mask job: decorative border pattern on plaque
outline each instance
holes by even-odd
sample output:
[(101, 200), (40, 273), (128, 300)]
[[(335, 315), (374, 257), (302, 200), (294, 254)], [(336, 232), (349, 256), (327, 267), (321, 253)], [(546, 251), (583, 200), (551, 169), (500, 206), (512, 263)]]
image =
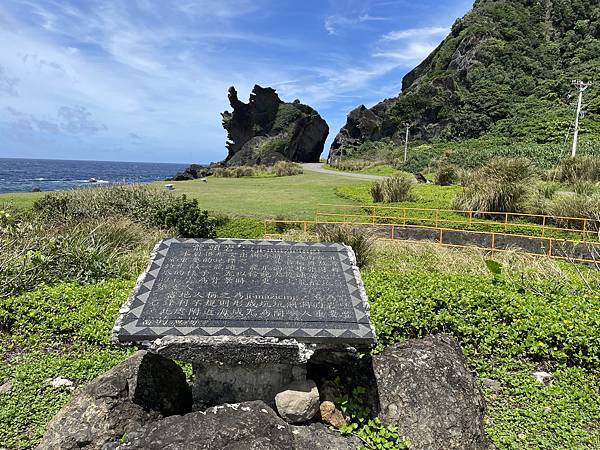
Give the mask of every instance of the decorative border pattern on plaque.
[[(224, 239), (186, 239), (170, 238), (159, 242), (152, 252), (147, 270), (139, 277), (136, 285), (125, 303), (121, 308), (111, 337), (112, 343), (133, 343), (151, 341), (164, 336), (242, 336), (288, 338), (309, 342), (339, 342), (371, 344), (375, 343), (375, 334), (369, 318), (369, 305), (353, 251), (351, 247), (335, 243), (303, 242), (268, 240)], [(239, 245), (262, 246), (282, 246), (296, 248), (316, 248), (320, 252), (334, 252), (338, 255), (355, 316), (355, 322), (334, 322), (332, 323), (353, 325), (355, 328), (310, 327), (311, 322), (306, 322), (306, 327), (287, 328), (270, 326), (262, 327), (211, 326), (189, 327), (177, 326), (173, 327), (141, 326), (137, 325), (150, 294), (152, 288), (168, 253), (170, 247), (173, 243), (192, 244)]]

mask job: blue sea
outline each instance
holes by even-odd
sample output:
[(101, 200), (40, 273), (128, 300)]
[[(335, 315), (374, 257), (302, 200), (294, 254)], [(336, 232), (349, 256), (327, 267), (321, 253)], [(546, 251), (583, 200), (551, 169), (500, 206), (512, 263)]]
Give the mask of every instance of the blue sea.
[[(164, 163), (123, 162), (62, 160), (35, 159), (0, 158), (0, 193), (13, 192), (31, 192), (35, 187), (44, 191), (61, 190), (84, 186), (97, 185), (105, 185), (111, 183), (117, 183), (148, 182), (165, 179), (171, 177), (188, 166), (188, 164)], [(95, 183), (90, 181), (96, 179)]]

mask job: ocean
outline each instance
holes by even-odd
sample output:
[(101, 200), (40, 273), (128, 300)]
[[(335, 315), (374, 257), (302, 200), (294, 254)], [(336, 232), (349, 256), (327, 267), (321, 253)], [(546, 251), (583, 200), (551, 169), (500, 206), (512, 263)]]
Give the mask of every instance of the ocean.
[[(0, 158), (0, 193), (15, 192), (30, 192), (36, 187), (43, 191), (62, 190), (78, 187), (114, 183), (148, 182), (165, 179), (171, 177), (188, 166), (188, 164), (164, 163), (90, 161), (9, 158)], [(90, 181), (95, 178), (95, 183)]]

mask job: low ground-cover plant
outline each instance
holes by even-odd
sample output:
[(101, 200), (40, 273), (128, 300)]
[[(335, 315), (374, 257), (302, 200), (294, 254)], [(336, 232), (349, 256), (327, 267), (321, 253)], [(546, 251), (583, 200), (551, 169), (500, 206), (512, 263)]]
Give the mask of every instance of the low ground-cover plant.
[(371, 186), (371, 195), (374, 203), (396, 203), (406, 201), (411, 199), (411, 189), (415, 183), (415, 180), (413, 176), (409, 174), (401, 174), (391, 177), (375, 182)]
[(345, 416), (350, 418), (350, 422), (340, 428), (340, 432), (344, 435), (348, 435), (352, 434), (360, 438), (364, 444), (359, 450), (396, 450), (409, 449), (412, 443), (398, 434), (397, 427), (392, 425), (384, 425), (378, 418), (374, 418), (374, 414), (365, 406), (366, 388), (357, 385), (352, 391), (350, 395), (342, 395), (336, 399), (336, 405)]
[(456, 197), (454, 207), (459, 210), (481, 212), (519, 212), (530, 191), (531, 182), (534, 176), (534, 169), (531, 161), (525, 158), (496, 158), (475, 171), (464, 181), (464, 191)]
[[(537, 448), (570, 448), (595, 449), (600, 441), (600, 430), (595, 426), (600, 418), (599, 340), (597, 330), (600, 324), (600, 318), (595, 305), (599, 302), (600, 276), (597, 271), (544, 258), (532, 257), (516, 253), (503, 253), (497, 257), (502, 269), (500, 279), (490, 273), (484, 261), (489, 258), (483, 251), (450, 249), (430, 244), (379, 243), (374, 261), (363, 275), (371, 306), (371, 318), (378, 333), (378, 349), (410, 337), (418, 337), (433, 332), (447, 333), (456, 337), (465, 351), (469, 365), (476, 371), (480, 384), (488, 377), (500, 384), (498, 389), (483, 388), (487, 403), (486, 431), (498, 449)], [(540, 370), (552, 372), (552, 383), (546, 385), (537, 382), (531, 373)]]
[(126, 299), (134, 284), (133, 280), (112, 280), (86, 286), (82, 286), (75, 282), (64, 283), (51, 286), (42, 286), (35, 290), (14, 297), (0, 298), (0, 331), (11, 334), (14, 344), (18, 343), (27, 347), (43, 347), (47, 346), (59, 348), (67, 343), (71, 345), (88, 344), (99, 346), (107, 346), (111, 329), (110, 325), (116, 318), (120, 307)]
[(456, 274), (371, 272), (364, 275), (365, 286), (372, 305), (371, 316), (378, 334), (378, 348), (382, 349), (393, 343), (408, 337), (421, 337), (434, 333), (447, 332), (459, 339), (468, 356), (493, 360), (497, 358), (525, 358), (531, 361), (543, 361), (550, 366), (567, 365), (596, 369), (600, 367), (600, 337), (597, 332), (600, 319), (596, 310), (600, 305), (600, 298), (594, 293), (584, 291), (575, 293), (553, 290), (558, 287), (552, 283), (552, 289), (543, 290), (543, 282), (535, 287), (543, 292), (523, 291), (523, 286), (493, 282), (493, 277)]

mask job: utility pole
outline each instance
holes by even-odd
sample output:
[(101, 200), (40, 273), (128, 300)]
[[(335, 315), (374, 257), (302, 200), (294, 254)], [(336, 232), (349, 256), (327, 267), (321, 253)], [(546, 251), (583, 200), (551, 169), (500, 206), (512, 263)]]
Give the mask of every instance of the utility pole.
[(577, 152), (578, 139), (579, 129), (579, 124), (581, 116), (583, 93), (593, 84), (590, 82), (586, 82), (578, 80), (574, 80), (570, 83), (577, 88), (579, 92), (574, 132), (572, 152), (572, 157), (575, 157)]
[(404, 152), (404, 163), (408, 162), (407, 161), (408, 151), (408, 145), (410, 124), (405, 122), (406, 129), (405, 145)]

